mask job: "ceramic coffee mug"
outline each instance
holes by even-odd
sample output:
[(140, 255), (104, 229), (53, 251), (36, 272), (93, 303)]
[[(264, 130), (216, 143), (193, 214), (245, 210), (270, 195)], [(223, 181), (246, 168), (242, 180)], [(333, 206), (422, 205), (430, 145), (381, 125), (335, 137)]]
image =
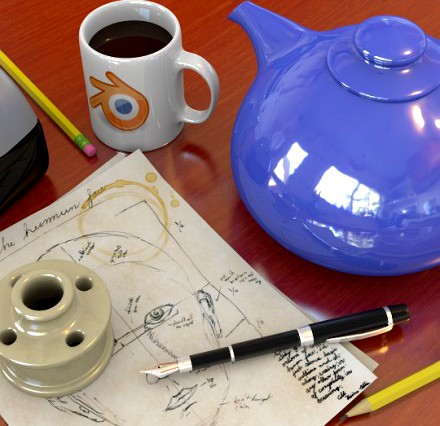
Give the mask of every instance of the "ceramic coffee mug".
[[(132, 0), (122, 0), (103, 5), (91, 12), (82, 22), (79, 32), (80, 48), (92, 127), (97, 137), (108, 146), (121, 151), (133, 151), (137, 149), (148, 151), (162, 147), (174, 139), (181, 131), (185, 122), (200, 123), (208, 119), (215, 107), (219, 92), (219, 84), (216, 72), (208, 62), (198, 55), (183, 50), (181, 30), (178, 20), (170, 10), (158, 4), (146, 1)], [(126, 21), (138, 21), (134, 25), (149, 25), (170, 36), (158, 47), (153, 47), (148, 54), (130, 53), (134, 47), (140, 46), (144, 39), (122, 38), (122, 45), (110, 47), (110, 54), (101, 47), (91, 47), (91, 41), (99, 37), (100, 32), (111, 31), (124, 32)], [(210, 106), (205, 110), (196, 110), (187, 105), (184, 98), (183, 77), (183, 69), (190, 69), (201, 75), (210, 88)]]

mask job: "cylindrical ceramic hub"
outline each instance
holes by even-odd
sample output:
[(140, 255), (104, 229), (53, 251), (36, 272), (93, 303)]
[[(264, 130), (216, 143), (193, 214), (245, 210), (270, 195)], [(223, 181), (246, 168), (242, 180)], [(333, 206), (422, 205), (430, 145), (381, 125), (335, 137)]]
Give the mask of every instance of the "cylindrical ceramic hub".
[(0, 367), (4, 375), (14, 386), (30, 394), (43, 397), (64, 395), (82, 389), (97, 378), (109, 362), (113, 347), (113, 335), (110, 322), (111, 312), (111, 304), (109, 295), (105, 285), (98, 275), (91, 270), (76, 263), (59, 260), (49, 260), (26, 265), (13, 271), (0, 281)]

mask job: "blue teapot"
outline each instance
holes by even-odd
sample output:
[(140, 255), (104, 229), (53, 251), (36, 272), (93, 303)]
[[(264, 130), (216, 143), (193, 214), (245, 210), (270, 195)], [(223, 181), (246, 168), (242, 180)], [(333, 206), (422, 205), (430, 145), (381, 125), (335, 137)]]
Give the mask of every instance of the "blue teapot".
[(417, 25), (403, 18), (390, 16), (373, 17), (360, 24), (322, 32), (312, 31), (247, 1), (233, 10), (229, 17), (246, 31), (254, 46), (258, 63), (258, 73), (237, 115), (232, 138), (231, 159), (234, 178), (241, 198), (252, 215), (265, 231), (289, 250), (306, 259), (331, 269), (362, 275), (400, 275), (436, 266), (440, 261), (440, 41), (426, 35)]

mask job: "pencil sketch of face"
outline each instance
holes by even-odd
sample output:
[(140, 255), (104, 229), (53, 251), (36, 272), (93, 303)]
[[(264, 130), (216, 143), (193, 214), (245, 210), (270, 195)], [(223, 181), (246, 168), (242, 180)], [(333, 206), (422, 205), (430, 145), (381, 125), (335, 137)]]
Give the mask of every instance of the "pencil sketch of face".
[[(229, 305), (227, 318), (221, 317), (222, 305), (230, 303), (210, 284), (199, 270), (194, 259), (190, 258), (175, 238), (161, 215), (157, 214), (157, 201), (154, 209), (145, 199), (135, 202), (128, 196), (129, 204), (120, 200), (125, 197), (111, 196), (104, 202), (94, 204), (93, 208), (86, 211), (80, 221), (81, 235), (54, 245), (42, 255), (39, 259), (62, 258), (81, 263), (95, 270), (107, 284), (112, 300), (113, 313), (112, 322), (115, 338), (114, 355), (109, 367), (130, 376), (137, 375), (135, 380), (140, 380), (138, 370), (160, 362), (167, 361), (192, 353), (212, 349), (245, 319), (238, 309), (232, 312)], [(205, 420), (216, 418), (229, 389), (228, 371), (226, 366), (213, 367), (208, 373), (179, 376), (178, 383), (173, 377), (151, 387), (142, 381), (142, 398), (147, 398), (149, 404), (178, 418), (185, 416), (190, 424), (194, 424), (194, 419)], [(106, 211), (115, 211), (115, 203), (122, 206), (115, 217), (106, 216)], [(110, 375), (104, 374), (100, 381), (109, 380), (112, 387)], [(218, 404), (211, 404), (214, 399)]]

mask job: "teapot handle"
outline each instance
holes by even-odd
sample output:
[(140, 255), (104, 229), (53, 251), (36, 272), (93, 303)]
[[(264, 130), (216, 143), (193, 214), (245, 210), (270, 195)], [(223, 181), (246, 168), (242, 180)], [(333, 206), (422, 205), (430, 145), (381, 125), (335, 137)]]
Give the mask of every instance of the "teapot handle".
[(219, 80), (216, 72), (210, 63), (200, 56), (199, 55), (182, 50), (177, 59), (178, 71), (182, 71), (185, 69), (189, 69), (199, 74), (206, 82), (210, 91), (210, 106), (205, 110), (197, 110), (190, 107), (185, 101), (179, 119), (184, 122), (193, 123), (200, 123), (206, 121), (212, 113), (216, 105), (219, 95)]

